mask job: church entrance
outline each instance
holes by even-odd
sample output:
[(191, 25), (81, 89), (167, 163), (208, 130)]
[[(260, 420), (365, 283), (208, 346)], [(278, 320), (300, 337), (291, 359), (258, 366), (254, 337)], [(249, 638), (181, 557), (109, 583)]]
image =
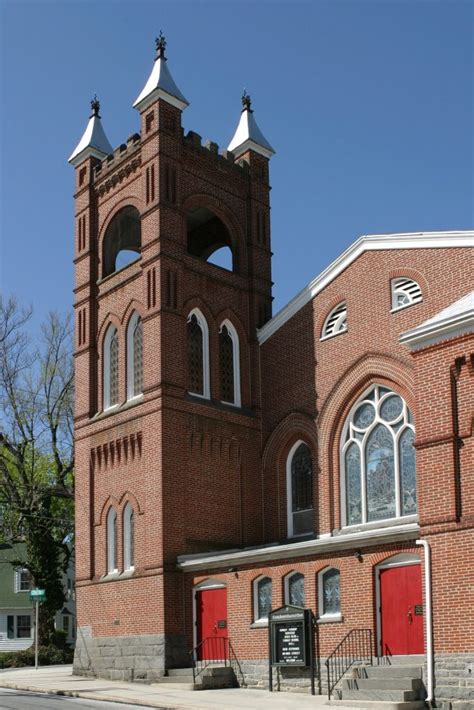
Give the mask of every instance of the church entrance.
[(421, 566), (419, 562), (401, 565), (395, 562), (379, 569), (379, 596), (380, 604), (379, 631), (380, 649), (382, 655), (399, 655), (422, 654), (424, 650), (423, 613)]
[(227, 619), (227, 588), (209, 588), (195, 591), (197, 642), (199, 660), (215, 660), (225, 657), (226, 651), (226, 640), (228, 636)]

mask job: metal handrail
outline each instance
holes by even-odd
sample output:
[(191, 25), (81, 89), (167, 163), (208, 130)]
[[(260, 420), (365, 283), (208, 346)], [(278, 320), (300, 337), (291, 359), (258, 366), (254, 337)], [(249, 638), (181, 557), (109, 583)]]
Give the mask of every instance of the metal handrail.
[(353, 629), (347, 634), (328, 657), (325, 662), (327, 670), (328, 692), (328, 698), (330, 701), (332, 692), (337, 684), (351, 666), (358, 662), (365, 662), (373, 666), (373, 642), (371, 629)]
[[(240, 685), (244, 686), (246, 685), (243, 673), (239, 662), (231, 643), (230, 639), (223, 637), (211, 636), (204, 639), (190, 652), (191, 662), (193, 673), (193, 682), (196, 683), (197, 678), (202, 675), (207, 668), (212, 665), (217, 663), (232, 667)], [(206, 659), (201, 657), (206, 655)]]

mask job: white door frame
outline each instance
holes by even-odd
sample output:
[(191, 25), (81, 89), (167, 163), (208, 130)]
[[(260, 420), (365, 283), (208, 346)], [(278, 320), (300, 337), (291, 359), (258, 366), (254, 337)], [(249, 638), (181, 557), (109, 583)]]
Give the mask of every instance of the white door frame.
[(380, 576), (380, 572), (385, 569), (397, 567), (401, 567), (421, 564), (421, 558), (417, 555), (413, 553), (400, 553), (388, 558), (384, 560), (375, 567), (375, 592), (376, 614), (376, 645), (377, 657), (382, 657), (381, 640), (382, 625), (381, 622), (381, 611)]
[(196, 593), (202, 591), (217, 589), (227, 588), (226, 584), (220, 580), (210, 578), (203, 581), (193, 586), (192, 591), (193, 613), (193, 650), (197, 645), (197, 616)]

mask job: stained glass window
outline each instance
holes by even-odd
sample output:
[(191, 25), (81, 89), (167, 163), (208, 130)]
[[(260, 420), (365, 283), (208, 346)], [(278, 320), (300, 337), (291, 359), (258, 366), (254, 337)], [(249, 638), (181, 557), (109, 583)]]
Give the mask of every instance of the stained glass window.
[(125, 508), (123, 517), (124, 525), (124, 569), (127, 570), (134, 568), (134, 510), (129, 502)]
[(330, 568), (322, 574), (322, 615), (335, 615), (340, 613), (340, 571), (334, 568)]
[(117, 536), (117, 515), (115, 510), (111, 508), (107, 516), (107, 572), (111, 573), (117, 570), (117, 549), (118, 545)]
[(293, 534), (299, 535), (313, 532), (313, 491), (312, 458), (310, 449), (306, 444), (301, 443), (293, 454), (291, 461), (291, 503)]
[(133, 331), (133, 396), (136, 396), (142, 393), (143, 389), (143, 325), (141, 319), (138, 318)]
[(399, 395), (385, 387), (376, 385), (357, 402), (346, 424), (342, 448), (342, 461), (344, 468), (346, 525), (352, 525), (416, 514), (416, 475), (413, 420), (407, 405)]
[(305, 605), (304, 579), (304, 575), (300, 573), (295, 573), (289, 578), (288, 583), (288, 603), (295, 606), (304, 607)]
[(204, 394), (204, 373), (203, 368), (204, 364), (203, 357), (203, 333), (196, 315), (193, 313), (187, 324), (188, 367), (189, 387), (189, 391), (196, 394)]
[(221, 397), (223, 401), (233, 403), (235, 402), (234, 383), (234, 348), (232, 338), (226, 325), (223, 325), (219, 334), (220, 376)]
[(110, 340), (109, 351), (109, 400), (108, 405), (112, 406), (118, 403), (119, 397), (119, 347), (117, 330), (116, 329)]
[(366, 449), (367, 513), (368, 521), (385, 519), (396, 516), (393, 441), (393, 436), (386, 426), (379, 424), (372, 431), (367, 441)]
[(265, 577), (257, 581), (257, 603), (258, 607), (257, 612), (257, 618), (260, 619), (268, 618), (268, 615), (272, 607), (272, 581), (269, 577)]
[(401, 488), (402, 494), (401, 498), (403, 515), (409, 515), (415, 513), (417, 509), (416, 496), (416, 476), (414, 440), (414, 431), (410, 428), (406, 428), (402, 433), (399, 440), (400, 452), (401, 484)]

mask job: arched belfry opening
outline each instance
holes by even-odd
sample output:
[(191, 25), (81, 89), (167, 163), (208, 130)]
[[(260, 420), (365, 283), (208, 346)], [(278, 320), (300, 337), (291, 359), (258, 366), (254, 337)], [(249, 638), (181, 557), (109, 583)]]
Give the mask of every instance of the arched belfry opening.
[(103, 245), (103, 271), (102, 276), (105, 277), (117, 271), (137, 259), (141, 251), (141, 228), (140, 215), (137, 209), (133, 205), (128, 205), (120, 210), (113, 218), (106, 230)]
[(187, 213), (187, 249), (189, 254), (230, 271), (236, 270), (236, 258), (233, 248), (232, 239), (228, 229), (221, 219), (210, 210), (204, 207), (199, 207)]

